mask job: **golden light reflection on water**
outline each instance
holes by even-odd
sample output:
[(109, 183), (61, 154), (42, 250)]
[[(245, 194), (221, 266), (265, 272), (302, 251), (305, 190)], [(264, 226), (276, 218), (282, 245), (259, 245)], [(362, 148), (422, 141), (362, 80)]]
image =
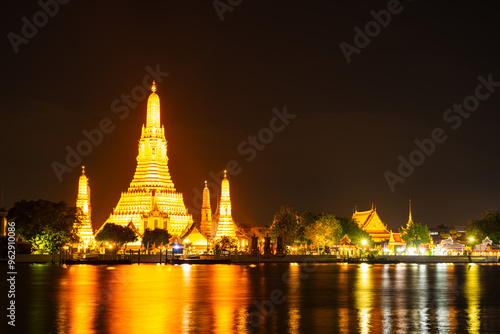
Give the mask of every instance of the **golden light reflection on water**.
[[(59, 289), (59, 294), (58, 299), (67, 301), (64, 303), (60, 303), (57, 311), (58, 315), (58, 319), (56, 326), (58, 333), (77, 333), (82, 334), (95, 332), (93, 327), (95, 314), (96, 288), (94, 283), (96, 267), (80, 266), (72, 266), (66, 268), (66, 275), (59, 281), (59, 285), (65, 289)], [(79, 298), (71, 298), (74, 296), (79, 296)]]
[(248, 316), (245, 306), (246, 306), (244, 295), (247, 293), (248, 285), (247, 279), (245, 275), (246, 271), (241, 271), (239, 276), (235, 275), (234, 267), (227, 266), (219, 266), (210, 280), (213, 280), (211, 287), (211, 303), (214, 307), (214, 315), (213, 319), (214, 323), (214, 331), (218, 333), (229, 333), (234, 331), (235, 323), (237, 328), (245, 328), (245, 323)]
[[(339, 332), (343, 334), (350, 332), (349, 327), (349, 309), (347, 306), (339, 308), (338, 312), (339, 316)], [(349, 275), (348, 277), (349, 269), (349, 265), (346, 263), (340, 266), (339, 271), (339, 278), (338, 276), (340, 286), (347, 287), (349, 283)], [(350, 301), (347, 299), (343, 302), (348, 305)]]
[[(317, 332), (405, 333), (412, 332), (425, 333), (480, 332), (484, 313), (489, 311), (483, 307), (483, 284), (480, 265), (367, 265), (343, 265), (321, 266), (308, 278), (301, 269), (302, 265), (252, 266), (219, 265), (207, 266), (187, 265), (175, 266), (140, 265), (108, 267), (104, 266), (74, 266), (59, 269), (55, 281), (55, 319), (53, 333), (187, 333), (200, 332), (223, 333), (248, 333), (248, 317), (256, 308), (253, 301), (262, 303), (269, 298), (272, 289), (280, 289), (286, 296), (286, 302), (275, 306), (269, 317), (263, 317), (263, 325), (251, 328), (256, 332), (275, 332), (300, 333), (308, 331)], [(39, 308), (28, 310), (29, 315), (43, 314), (46, 319), (48, 312)], [(29, 289), (40, 299), (42, 291)], [(287, 282), (283, 282), (282, 273), (289, 272)]]
[(359, 333), (370, 333), (371, 323), (371, 315), (374, 291), (373, 290), (372, 282), (370, 276), (371, 272), (370, 269), (370, 265), (366, 264), (361, 264), (358, 268), (356, 275), (355, 298), (355, 304), (358, 311), (358, 317)]
[[(121, 333), (149, 333), (172, 332), (190, 333), (198, 331), (202, 328), (215, 333), (245, 332), (248, 314), (245, 296), (248, 284), (244, 270), (235, 273), (235, 267), (226, 265), (205, 267), (202, 271), (196, 266), (159, 266), (143, 265), (120, 266), (113, 269), (100, 266), (73, 266), (68, 269), (67, 274), (58, 282), (57, 333), (93, 333), (98, 332)], [(96, 316), (100, 320), (99, 328), (95, 329)]]
[(288, 326), (290, 334), (294, 334), (301, 333), (300, 328), (301, 319), (300, 306), (300, 267), (297, 265), (291, 263), (288, 269), (289, 271), (289, 281), (290, 279), (288, 298)]
[(470, 264), (465, 274), (465, 282), (464, 293), (466, 298), (467, 306), (466, 310), (467, 316), (467, 325), (469, 333), (479, 333), (481, 328), (481, 305), (480, 307), (482, 289), (480, 277), (480, 272), (481, 266), (474, 264)]

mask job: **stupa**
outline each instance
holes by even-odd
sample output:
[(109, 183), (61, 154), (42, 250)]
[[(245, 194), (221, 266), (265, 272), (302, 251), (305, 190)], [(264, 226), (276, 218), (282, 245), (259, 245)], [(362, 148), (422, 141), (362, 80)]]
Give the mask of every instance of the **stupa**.
[(139, 234), (143, 234), (146, 228), (159, 228), (166, 229), (171, 235), (180, 235), (194, 222), (185, 205), (182, 193), (177, 191), (171, 178), (168, 167), (167, 144), (164, 127), (160, 121), (160, 100), (156, 92), (156, 86), (153, 80), (152, 92), (148, 98), (146, 124), (142, 126), (141, 138), (139, 142), (136, 171), (127, 191), (122, 193), (117, 205), (113, 210), (111, 214), (104, 224), (111, 223), (125, 225), (132, 223), (135, 229)]
[(85, 166), (82, 166), (82, 173), (79, 179), (77, 200), (76, 201), (76, 205), (80, 219), (80, 224), (77, 228), (77, 234), (80, 239), (80, 243), (84, 246), (90, 246), (94, 241), (94, 236), (93, 229), (91, 221), (91, 210), (90, 193), (90, 189), (87, 177), (85, 173)]

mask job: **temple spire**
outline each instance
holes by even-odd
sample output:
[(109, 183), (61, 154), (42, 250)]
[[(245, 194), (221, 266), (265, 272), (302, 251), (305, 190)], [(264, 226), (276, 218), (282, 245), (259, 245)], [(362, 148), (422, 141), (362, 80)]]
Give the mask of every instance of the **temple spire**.
[(202, 203), (201, 215), (200, 232), (204, 234), (207, 237), (211, 237), (213, 233), (212, 229), (212, 215), (210, 201), (210, 191), (208, 187), (207, 181), (205, 181), (205, 186), (203, 190)]
[(223, 236), (234, 238), (236, 237), (236, 228), (234, 221), (232, 217), (231, 208), (230, 189), (229, 182), (227, 178), (227, 172), (228, 171), (224, 170), (224, 177), (221, 183), (221, 195), (219, 205), (219, 219), (218, 223), (217, 230), (215, 237), (217, 239)]
[(87, 176), (85, 174), (85, 166), (82, 166), (82, 173), (79, 178), (78, 191), (77, 197), (76, 206), (80, 211), (80, 224), (75, 224), (80, 241), (84, 246), (89, 246), (93, 243), (94, 239), (93, 229), (91, 219), (90, 189)]
[(413, 223), (412, 219), (411, 206), (411, 199), (409, 199), (409, 217), (408, 224)]
[[(154, 128), (161, 128), (160, 119), (160, 101), (158, 95), (155, 93), (157, 89), (156, 86), (155, 81), (153, 81), (151, 89), (152, 93), (150, 95), (148, 99), (147, 108), (147, 118), (146, 127), (147, 129)], [(156, 131), (152, 130), (151, 132), (155, 133)]]

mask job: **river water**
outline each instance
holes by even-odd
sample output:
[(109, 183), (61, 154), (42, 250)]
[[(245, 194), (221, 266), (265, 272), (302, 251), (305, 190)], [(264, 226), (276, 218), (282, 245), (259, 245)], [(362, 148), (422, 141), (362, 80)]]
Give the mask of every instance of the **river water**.
[[(108, 266), (81, 265), (70, 266), (17, 264), (16, 293), (16, 332), (3, 319), (2, 332), (33, 333), (233, 333), (456, 333), (500, 332), (500, 266), (496, 264), (348, 264), (317, 264), (311, 262), (299, 264), (222, 265), (168, 265), (146, 264)], [(1, 289), (6, 292), (5, 280)], [(2, 308), (6, 305), (2, 295)]]

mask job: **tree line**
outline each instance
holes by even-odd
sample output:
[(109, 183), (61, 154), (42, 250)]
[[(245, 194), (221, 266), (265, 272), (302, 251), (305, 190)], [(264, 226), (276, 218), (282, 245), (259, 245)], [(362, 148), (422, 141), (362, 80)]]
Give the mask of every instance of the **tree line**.
[[(65, 245), (79, 243), (77, 231), (81, 225), (82, 213), (75, 207), (70, 207), (64, 202), (53, 202), (40, 199), (35, 201), (22, 200), (15, 203), (8, 213), (7, 217), (8, 221), (15, 221), (17, 239), (21, 241), (27, 241), (37, 250), (47, 253), (53, 253), (58, 251)], [(374, 243), (368, 233), (362, 230), (352, 218), (346, 218), (324, 213), (320, 214), (306, 211), (299, 215), (292, 207), (284, 205), (274, 214), (270, 229), (270, 234), (275, 241), (278, 236), (283, 237), (285, 245), (295, 246), (305, 249), (316, 249), (320, 246), (338, 245), (346, 235), (353, 245), (361, 246), (364, 239), (368, 245)], [(139, 237), (131, 227), (112, 224), (106, 224), (97, 234), (95, 239), (99, 242), (107, 242), (113, 244), (116, 249), (128, 243), (136, 241), (141, 237), (143, 246), (148, 249), (168, 244), (171, 237), (166, 230), (158, 229), (152, 230), (146, 229), (143, 235)], [(495, 244), (500, 244), (500, 210), (488, 210), (482, 214), (482, 218), (470, 221), (467, 226), (467, 238), (474, 238), (473, 244), (479, 243), (488, 236)], [(426, 225), (411, 222), (404, 228), (400, 229), (402, 239), (409, 245), (417, 246), (430, 242), (429, 230)], [(219, 248), (234, 248), (233, 243), (220, 243)]]
[(360, 246), (364, 239), (368, 245), (373, 244), (373, 240), (368, 233), (362, 230), (352, 218), (345, 218), (323, 213), (319, 214), (308, 211), (306, 211), (299, 215), (291, 206), (283, 205), (274, 216), (270, 228), (271, 237), (275, 240), (278, 236), (283, 238), (285, 245), (292, 246), (296, 246), (304, 250), (312, 250), (321, 247), (325, 249), (330, 246), (340, 244), (341, 239), (345, 236), (349, 238), (352, 244)]

